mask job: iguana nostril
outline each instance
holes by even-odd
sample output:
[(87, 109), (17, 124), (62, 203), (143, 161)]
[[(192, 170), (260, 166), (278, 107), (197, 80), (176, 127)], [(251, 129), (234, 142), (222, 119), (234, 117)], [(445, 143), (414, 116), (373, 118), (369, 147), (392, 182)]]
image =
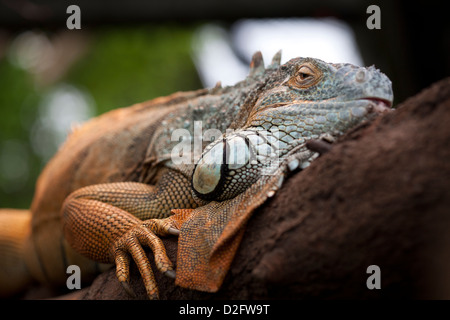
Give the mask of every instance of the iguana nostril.
[(362, 69), (358, 71), (355, 76), (356, 81), (361, 83), (365, 81), (366, 79), (366, 71), (363, 69)]

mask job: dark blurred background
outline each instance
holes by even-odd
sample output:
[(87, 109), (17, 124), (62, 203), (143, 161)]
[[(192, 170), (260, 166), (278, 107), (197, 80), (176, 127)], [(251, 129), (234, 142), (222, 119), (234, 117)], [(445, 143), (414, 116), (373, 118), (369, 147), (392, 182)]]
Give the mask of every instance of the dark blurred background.
[[(432, 83), (450, 75), (450, 26), (443, 1), (370, 1), (352, 0), (338, 1), (296, 0), (227, 0), (101, 1), (0, 0), (0, 207), (26, 208), (30, 205), (37, 176), (47, 161), (52, 156), (71, 128), (94, 116), (115, 108), (122, 107), (174, 92), (213, 86), (217, 80), (228, 86), (244, 78), (253, 52), (260, 49), (267, 64), (276, 51), (283, 49), (283, 62), (297, 56), (311, 56), (331, 62), (348, 62), (361, 65), (375, 65), (390, 77), (393, 83), (396, 105)], [(67, 30), (66, 22), (70, 15), (65, 10), (73, 3), (81, 8), (81, 30)], [(366, 22), (371, 14), (366, 12), (369, 5), (378, 5), (381, 11), (381, 29), (368, 30)]]

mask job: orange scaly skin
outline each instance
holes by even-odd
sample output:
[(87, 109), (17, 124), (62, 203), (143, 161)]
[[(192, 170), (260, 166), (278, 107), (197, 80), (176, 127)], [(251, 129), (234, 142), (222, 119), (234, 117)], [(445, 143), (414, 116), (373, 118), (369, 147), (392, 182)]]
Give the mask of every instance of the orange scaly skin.
[[(72, 133), (41, 174), (30, 211), (15, 212), (11, 209), (0, 209), (0, 295), (7, 295), (20, 291), (31, 281), (36, 280), (49, 285), (65, 285), (67, 265), (78, 265), (84, 278), (89, 279), (105, 268), (105, 264), (115, 264), (117, 278), (131, 295), (128, 270), (132, 259), (137, 265), (143, 279), (149, 298), (158, 298), (158, 289), (144, 247), (152, 249), (158, 270), (175, 279), (177, 286), (213, 292), (219, 289), (244, 234), (244, 228), (253, 211), (280, 188), (287, 171), (306, 166), (316, 155), (306, 148), (306, 141), (324, 136), (337, 136), (373, 114), (388, 109), (392, 101), (392, 88), (388, 78), (373, 68), (361, 68), (345, 64), (329, 64), (312, 58), (296, 58), (281, 66), (278, 55), (265, 70), (261, 54), (257, 52), (252, 60), (250, 76), (232, 87), (207, 89), (177, 94), (110, 112), (92, 120)], [(202, 130), (216, 129), (225, 134), (212, 141), (200, 141), (201, 157), (196, 156), (196, 147), (182, 151), (192, 162), (178, 164), (172, 156), (180, 151), (179, 136), (172, 137), (176, 129), (183, 129), (195, 138), (197, 121), (201, 121)], [(159, 236), (179, 235), (176, 275)], [(246, 163), (229, 162), (232, 153)], [(272, 162), (275, 153), (279, 162)]]
[[(91, 120), (72, 133), (44, 169), (37, 182), (34, 198), (30, 210), (0, 209), (0, 296), (9, 296), (23, 290), (34, 281), (54, 287), (65, 286), (68, 275), (66, 271), (68, 265), (80, 265), (82, 278), (86, 284), (98, 273), (110, 267), (91, 260), (75, 251), (67, 241), (63, 232), (63, 225), (61, 211), (64, 201), (72, 192), (84, 187), (100, 183), (109, 183), (123, 181), (139, 181), (145, 179), (151, 183), (159, 180), (164, 166), (153, 164), (151, 157), (146, 157), (150, 142), (162, 118), (169, 113), (183, 108), (186, 100), (207, 94), (207, 90), (200, 90), (195, 92), (179, 93), (132, 106), (128, 108), (118, 109)], [(148, 183), (144, 185), (153, 188)]]

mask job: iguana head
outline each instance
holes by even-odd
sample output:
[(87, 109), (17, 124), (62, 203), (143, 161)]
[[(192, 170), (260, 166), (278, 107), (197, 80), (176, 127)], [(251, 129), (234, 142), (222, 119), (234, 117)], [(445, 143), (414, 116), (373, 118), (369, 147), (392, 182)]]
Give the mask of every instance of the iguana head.
[[(316, 139), (325, 133), (336, 137), (372, 115), (389, 110), (393, 100), (391, 81), (382, 73), (373, 67), (366, 68), (348, 64), (333, 64), (310, 58), (295, 58), (283, 65), (279, 66), (279, 55), (275, 57), (271, 65), (265, 70), (261, 54), (257, 53), (252, 60), (250, 76), (246, 81), (258, 81), (262, 83), (249, 109), (248, 116), (244, 125), (234, 132), (223, 135), (222, 139), (215, 141), (205, 148), (201, 158), (196, 165), (192, 178), (192, 186), (195, 196), (206, 201), (231, 199), (244, 191), (264, 175), (263, 171), (273, 167), (272, 163), (282, 163), (292, 150), (306, 151), (305, 142), (309, 139)], [(313, 153), (306, 153), (309, 158)]]
[[(267, 131), (275, 126), (285, 132), (283, 124), (291, 123), (303, 129), (302, 136), (316, 135), (324, 132), (333, 133), (341, 133), (358, 123), (374, 114), (389, 110), (392, 105), (393, 99), (392, 84), (388, 77), (372, 66), (367, 68), (345, 63), (337, 64), (327, 63), (321, 60), (312, 58), (296, 58), (276, 68), (277, 63), (273, 62), (265, 72), (268, 76), (266, 84), (256, 102), (252, 107), (245, 127), (261, 127)], [(258, 65), (259, 58), (255, 54), (253, 65)]]

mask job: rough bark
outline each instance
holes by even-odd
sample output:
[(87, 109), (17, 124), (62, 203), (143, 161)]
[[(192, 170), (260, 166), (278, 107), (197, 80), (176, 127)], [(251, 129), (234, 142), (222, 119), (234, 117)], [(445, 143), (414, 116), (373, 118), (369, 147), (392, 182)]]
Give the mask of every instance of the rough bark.
[[(155, 272), (162, 299), (257, 299), (416, 298), (450, 298), (450, 78), (447, 78), (400, 104), (396, 110), (350, 132), (308, 168), (290, 177), (278, 193), (255, 212), (247, 226), (243, 241), (221, 289), (215, 294), (192, 291), (173, 286), (173, 281)], [(97, 278), (88, 290), (83, 292), (83, 299), (130, 299), (115, 278), (114, 269)], [(381, 268), (381, 290), (369, 290), (366, 285), (367, 269), (372, 264)], [(146, 295), (137, 268), (132, 265), (132, 284), (139, 298), (145, 299)], [(170, 258), (176, 262), (176, 238), (163, 239)]]

